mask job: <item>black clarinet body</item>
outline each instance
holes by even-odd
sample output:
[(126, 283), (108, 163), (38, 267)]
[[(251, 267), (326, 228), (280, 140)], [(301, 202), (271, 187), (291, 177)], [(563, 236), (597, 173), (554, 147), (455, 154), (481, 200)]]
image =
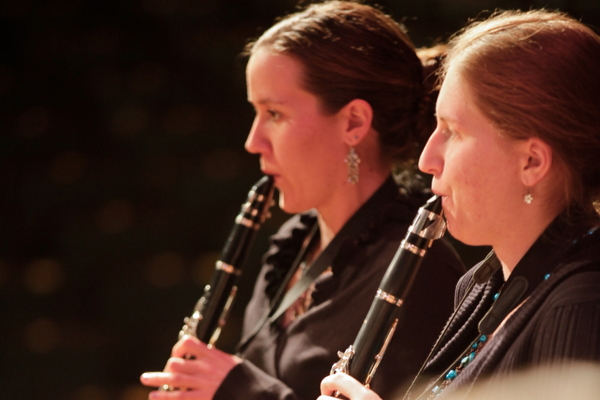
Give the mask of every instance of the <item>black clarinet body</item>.
[(179, 334), (179, 338), (188, 335), (194, 336), (210, 346), (214, 345), (226, 321), (228, 312), (233, 301), (237, 290), (236, 283), (255, 238), (258, 230), (262, 224), (269, 215), (268, 211), (273, 202), (274, 184), (273, 177), (265, 176), (254, 185), (250, 191), (246, 202), (242, 205), (240, 213), (236, 217), (234, 225), (215, 267), (213, 275), (209, 284), (205, 286), (204, 293), (195, 306), (192, 316), (185, 318), (185, 323)]
[(340, 360), (332, 366), (331, 373), (344, 372), (350, 375), (368, 387), (372, 379), (398, 324), (398, 317), (400, 308), (410, 289), (428, 248), (432, 245), (433, 241), (443, 236), (446, 225), (444, 219), (441, 198), (434, 195), (419, 211), (388, 268), (382, 280), (368, 313), (354, 342), (344, 353), (339, 352)]
[[(197, 302), (191, 316), (184, 319), (184, 324), (179, 333), (179, 339), (185, 336), (195, 336), (210, 347), (216, 342), (227, 319), (227, 316), (237, 291), (236, 282), (241, 272), (258, 230), (269, 215), (269, 209), (273, 202), (274, 186), (274, 179), (270, 176), (264, 176), (249, 191), (247, 199), (236, 218), (235, 223), (215, 267), (210, 283), (205, 286), (203, 295)], [(176, 389), (168, 385), (164, 385), (158, 389), (162, 391), (171, 391)], [(185, 355), (185, 359), (193, 359), (192, 355)]]

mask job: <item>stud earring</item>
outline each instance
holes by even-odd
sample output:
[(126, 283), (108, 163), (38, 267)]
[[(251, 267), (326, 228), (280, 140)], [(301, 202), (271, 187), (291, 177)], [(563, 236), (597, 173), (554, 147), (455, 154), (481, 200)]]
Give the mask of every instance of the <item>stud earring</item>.
[(361, 161), (356, 152), (353, 146), (351, 146), (347, 155), (344, 161), (348, 167), (348, 175), (347, 182), (353, 185), (359, 182), (359, 164)]
[(529, 186), (527, 189), (527, 193), (524, 197), (523, 199), (526, 204), (531, 204), (533, 200), (533, 197), (530, 191), (530, 190)]

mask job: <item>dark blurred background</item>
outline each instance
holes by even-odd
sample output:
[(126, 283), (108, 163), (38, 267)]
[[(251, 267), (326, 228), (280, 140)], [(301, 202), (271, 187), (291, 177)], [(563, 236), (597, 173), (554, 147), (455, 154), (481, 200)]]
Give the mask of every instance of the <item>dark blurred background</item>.
[[(260, 176), (257, 157), (244, 153), (243, 144), (254, 114), (246, 99), (243, 61), (237, 57), (244, 44), (270, 26), (276, 17), (295, 11), (298, 0), (47, 0), (3, 0), (0, 4), (0, 400), (142, 400), (149, 392), (137, 383), (140, 372), (162, 369), (183, 322), (212, 274), (214, 264), (249, 188)], [(383, 0), (376, 2), (397, 19), (404, 21), (417, 47), (445, 38), (483, 10), (541, 7), (561, 9), (589, 24), (600, 25), (600, 1)], [(250, 293), (268, 237), (287, 216), (275, 210), (273, 218), (263, 227), (240, 284), (240, 295), (218, 347), (231, 351), (238, 337), (241, 313)], [(483, 250), (460, 247), (467, 264), (472, 264)]]

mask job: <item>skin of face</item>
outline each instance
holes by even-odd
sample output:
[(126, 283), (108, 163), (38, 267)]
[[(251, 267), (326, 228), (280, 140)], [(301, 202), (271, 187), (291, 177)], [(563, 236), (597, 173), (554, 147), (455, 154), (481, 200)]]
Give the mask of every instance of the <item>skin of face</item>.
[(419, 167), (422, 171), (433, 175), (432, 190), (437, 194), (443, 196), (443, 206), (450, 233), (456, 238), (469, 245), (495, 245), (503, 242), (518, 229), (520, 212), (524, 209), (523, 196), (527, 190), (521, 181), (522, 163), (521, 148), (524, 142), (503, 136), (479, 110), (469, 89), (468, 83), (461, 77), (459, 68), (451, 66), (443, 82), (436, 107), (437, 127), (430, 138), (419, 160)]
[(302, 64), (291, 56), (275, 53), (265, 49), (259, 49), (250, 57), (246, 71), (248, 99), (257, 112), (245, 146), (250, 153), (259, 154), (261, 170), (266, 174), (274, 176), (276, 186), (279, 190), (279, 205), (285, 212), (296, 213), (316, 207), (319, 211), (335, 209), (336, 202), (343, 201), (341, 188), (346, 185), (347, 169), (344, 160), (348, 151), (348, 146), (344, 141), (344, 119), (340, 114), (326, 115), (320, 109), (319, 99), (301, 87), (303, 68)]

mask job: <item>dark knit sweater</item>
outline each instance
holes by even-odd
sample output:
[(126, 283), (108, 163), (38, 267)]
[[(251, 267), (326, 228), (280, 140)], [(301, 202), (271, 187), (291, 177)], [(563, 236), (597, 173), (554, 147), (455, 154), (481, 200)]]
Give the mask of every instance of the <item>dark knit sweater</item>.
[[(529, 271), (531, 276), (539, 276), (537, 282), (531, 282), (532, 291), (521, 307), (517, 309), (497, 331), (472, 362), (467, 365), (437, 399), (459, 392), (466, 395), (480, 378), (490, 378), (488, 389), (494, 390), (494, 383), (524, 368), (546, 365), (556, 365), (571, 361), (585, 361), (600, 362), (600, 230), (591, 229), (575, 238), (544, 234), (534, 245), (514, 270)], [(448, 324), (439, 342), (438, 350), (429, 361), (424, 372), (430, 376), (444, 376), (449, 369), (456, 365), (456, 361), (479, 334), (478, 324), (494, 301), (494, 297), (505, 283), (500, 269), (487, 282), (476, 284), (473, 277), (481, 263), (466, 274), (458, 284), (455, 299), (458, 307), (455, 314)], [(432, 392), (428, 391), (421, 398), (426, 398)], [(418, 397), (416, 393), (411, 393), (411, 398)]]

